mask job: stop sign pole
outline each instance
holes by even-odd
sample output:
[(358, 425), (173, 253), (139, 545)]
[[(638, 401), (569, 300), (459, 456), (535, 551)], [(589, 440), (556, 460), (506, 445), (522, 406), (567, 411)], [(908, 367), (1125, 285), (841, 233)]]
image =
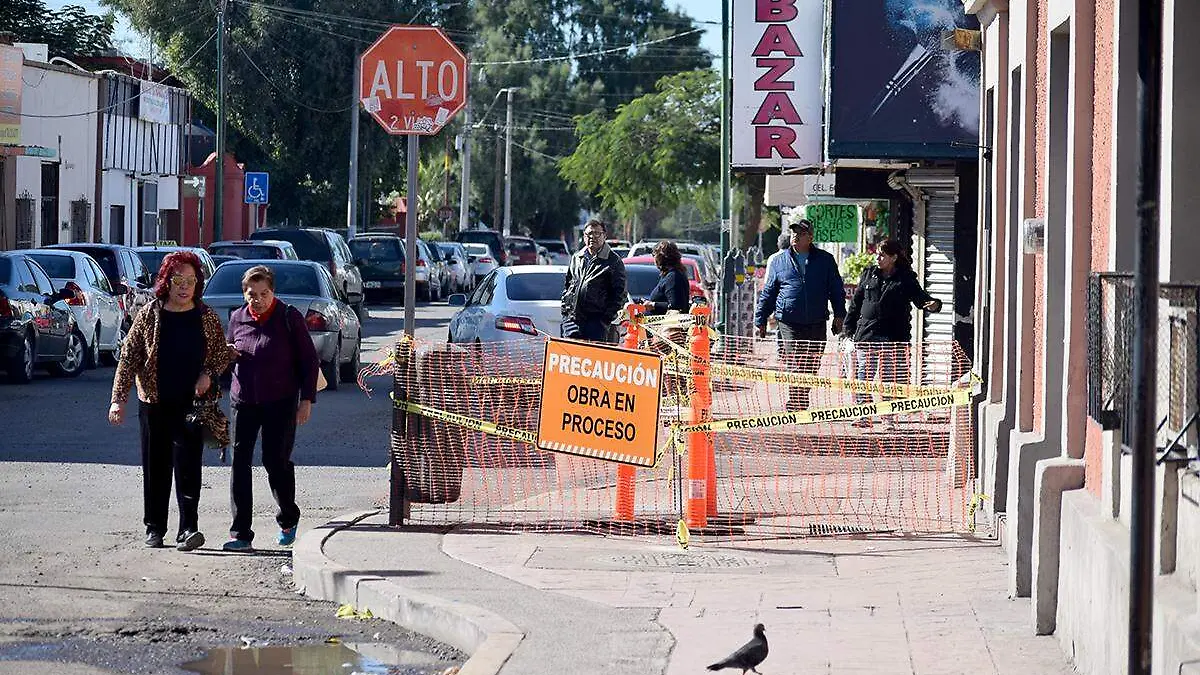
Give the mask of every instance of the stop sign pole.
[(419, 137), (437, 134), (467, 104), (468, 66), (466, 57), (439, 28), (428, 26), (395, 25), (384, 32), (361, 56), (358, 89), (361, 105), (390, 134), (407, 136), (407, 193), (404, 292), (404, 332), (411, 337), (415, 329), (415, 272), (417, 257), (417, 228)]

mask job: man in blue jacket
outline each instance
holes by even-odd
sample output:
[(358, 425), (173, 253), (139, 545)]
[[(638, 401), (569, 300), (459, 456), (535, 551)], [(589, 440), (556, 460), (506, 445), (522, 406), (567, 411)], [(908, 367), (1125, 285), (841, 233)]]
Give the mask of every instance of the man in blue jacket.
[[(829, 335), (827, 324), (832, 306), (832, 334), (841, 333), (846, 315), (844, 285), (836, 260), (826, 251), (813, 247), (813, 224), (804, 218), (789, 226), (791, 233), (791, 247), (775, 254), (768, 260), (765, 284), (757, 303), (755, 322), (758, 337), (765, 338), (768, 317), (773, 315), (777, 319), (779, 353), (786, 367), (793, 372), (815, 374), (820, 364), (820, 357)], [(802, 410), (809, 408), (809, 387), (789, 387), (788, 411)]]

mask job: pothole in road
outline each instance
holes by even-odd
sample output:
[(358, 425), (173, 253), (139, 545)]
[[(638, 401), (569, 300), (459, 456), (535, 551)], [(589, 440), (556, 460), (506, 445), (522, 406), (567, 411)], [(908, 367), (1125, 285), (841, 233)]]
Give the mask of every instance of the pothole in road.
[(404, 675), (441, 675), (448, 672), (456, 672), (456, 668), (445, 663), (428, 653), (402, 649), (393, 645), (372, 643), (340, 643), (333, 644), (294, 646), (241, 647), (210, 649), (203, 659), (181, 665), (185, 671), (207, 675), (290, 675), (304, 673), (336, 673)]

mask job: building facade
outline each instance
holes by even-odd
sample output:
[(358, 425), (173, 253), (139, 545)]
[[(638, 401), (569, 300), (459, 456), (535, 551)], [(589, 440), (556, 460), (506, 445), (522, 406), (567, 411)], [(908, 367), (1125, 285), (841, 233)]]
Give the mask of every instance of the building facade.
[[(1011, 595), (1032, 598), (1031, 629), (1056, 636), (1082, 673), (1126, 673), (1129, 589), (1131, 466), (1126, 428), (1132, 337), (1129, 291), (1137, 229), (1138, 106), (1137, 102), (1137, 0), (964, 0), (964, 7), (981, 21), (983, 50), (976, 293), (975, 368), (986, 384), (976, 415), (980, 490), (1008, 553)], [(1176, 674), (1200, 657), (1200, 621), (1195, 583), (1200, 569), (1200, 531), (1186, 526), (1200, 522), (1200, 480), (1187, 469), (1196, 454), (1195, 413), (1197, 384), (1196, 298), (1200, 298), (1200, 234), (1190, 216), (1198, 195), (1188, 180), (1200, 166), (1200, 128), (1191, 117), (1200, 89), (1200, 75), (1190, 66), (1200, 49), (1192, 30), (1200, 25), (1200, 3), (1166, 0), (1162, 117), (1161, 278), (1157, 415), (1160, 451), (1157, 486), (1155, 672)]]

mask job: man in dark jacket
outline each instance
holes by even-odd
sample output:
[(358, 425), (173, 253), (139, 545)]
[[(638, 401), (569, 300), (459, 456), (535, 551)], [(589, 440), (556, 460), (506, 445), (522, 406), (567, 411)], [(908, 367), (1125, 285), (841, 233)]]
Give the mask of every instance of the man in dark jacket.
[(232, 405), (234, 436), (231, 483), (232, 539), (223, 546), (225, 551), (251, 552), (254, 535), (252, 528), (253, 495), (251, 468), (254, 448), (260, 431), (262, 439), (262, 460), (273, 495), (278, 505), (277, 522), (280, 528), (277, 544), (287, 546), (294, 542), (300, 512), (295, 500), (295, 469), (291, 459), (297, 426), (308, 422), (316, 395), (319, 360), (303, 317), (296, 308), (274, 297), (274, 274), (268, 266), (254, 266), (243, 275), (242, 287), (247, 304), (232, 313), (228, 321), (227, 338), (238, 352), (230, 395)]
[[(791, 247), (772, 256), (768, 261), (765, 283), (757, 304), (755, 319), (758, 337), (765, 337), (768, 317), (775, 316), (778, 327), (779, 354), (790, 371), (807, 374), (816, 374), (824, 344), (829, 336), (827, 324), (832, 306), (834, 334), (840, 333), (846, 313), (844, 284), (836, 261), (831, 254), (813, 246), (813, 224), (803, 219), (791, 225)], [(809, 408), (809, 387), (789, 387), (788, 410), (802, 410)]]
[(563, 320), (561, 331), (563, 337), (609, 343), (615, 343), (615, 331), (612, 324), (627, 299), (625, 266), (605, 242), (606, 227), (602, 221), (594, 219), (588, 222), (584, 230), (585, 247), (572, 257), (566, 276), (562, 299), (562, 312)]

